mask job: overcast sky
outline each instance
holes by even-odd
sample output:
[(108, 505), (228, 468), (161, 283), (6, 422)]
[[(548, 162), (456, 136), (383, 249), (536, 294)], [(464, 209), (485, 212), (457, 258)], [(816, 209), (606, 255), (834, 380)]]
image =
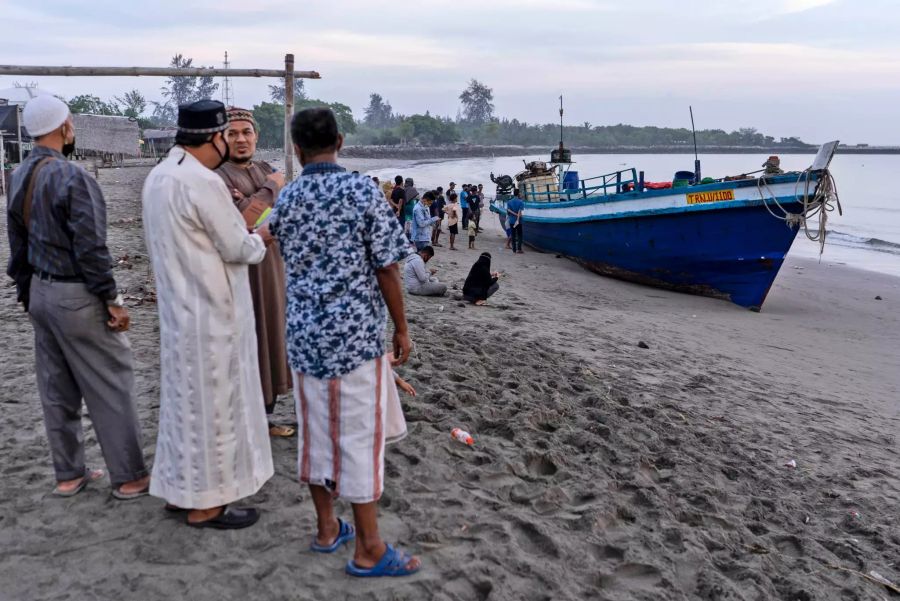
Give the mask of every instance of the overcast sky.
[[(398, 112), (457, 115), (459, 93), (473, 77), (493, 88), (497, 115), (532, 122), (555, 122), (559, 94), (565, 95), (567, 123), (689, 126), (688, 105), (693, 105), (698, 128), (754, 127), (774, 137), (797, 136), (814, 143), (836, 138), (849, 143), (900, 144), (900, 3), (896, 0), (540, 0), (421, 0), (384, 3), (360, 0), (157, 0), (153, 2), (42, 0), (0, 0), (0, 65), (165, 66), (176, 52), (194, 58), (195, 64), (220, 65), (227, 49), (234, 68), (280, 68), (286, 52), (294, 52), (298, 69), (318, 70), (324, 79), (306, 82), (309, 95), (350, 105), (359, 119), (372, 91), (382, 94)], [(66, 97), (89, 92), (105, 98), (135, 88), (158, 100), (161, 78), (19, 78)], [(248, 107), (265, 99), (269, 80), (239, 79), (233, 82), (237, 103)], [(0, 89), (13, 86), (14, 78), (0, 75)]]

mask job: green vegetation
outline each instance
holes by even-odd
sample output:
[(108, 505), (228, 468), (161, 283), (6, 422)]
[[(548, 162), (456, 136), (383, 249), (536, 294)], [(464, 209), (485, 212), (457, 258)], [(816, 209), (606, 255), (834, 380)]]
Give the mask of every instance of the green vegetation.
[[(259, 127), (259, 136), (258, 147), (263, 148), (283, 148), (284, 134), (284, 119), (285, 111), (283, 103), (264, 102), (253, 107), (252, 111)], [(328, 107), (335, 113), (340, 131), (346, 134), (352, 134), (357, 130), (357, 124), (353, 118), (352, 111), (349, 106), (339, 103), (330, 103), (316, 99), (303, 98), (295, 100), (295, 112), (308, 108), (321, 107)]]
[[(212, 77), (177, 76), (167, 78), (161, 92), (164, 100), (160, 102), (153, 102), (154, 108), (152, 119), (156, 126), (174, 125), (177, 120), (178, 107), (183, 104), (198, 100), (213, 98), (219, 86)], [(189, 68), (193, 66), (193, 59), (177, 53), (170, 62), (170, 66), (176, 68)]]
[[(434, 116), (429, 113), (408, 115), (395, 114), (389, 101), (377, 93), (372, 93), (361, 122), (356, 120), (350, 107), (342, 103), (308, 98), (303, 80), (297, 80), (295, 90), (295, 112), (310, 107), (327, 107), (334, 111), (341, 131), (352, 145), (394, 145), (435, 146), (458, 143), (483, 145), (554, 146), (559, 142), (559, 126), (555, 124), (535, 124), (494, 116), (493, 89), (473, 78), (460, 94), (460, 112), (456, 118)], [(163, 101), (153, 103), (152, 116), (144, 116), (148, 103), (137, 89), (108, 101), (89, 94), (76, 96), (68, 101), (73, 112), (137, 117), (142, 128), (175, 125), (179, 104), (214, 96), (219, 86), (211, 77), (170, 77), (161, 89)], [(564, 127), (564, 139), (567, 146), (592, 148), (631, 147), (640, 148), (689, 146), (693, 143), (691, 131), (686, 128), (668, 128), (619, 124), (596, 126), (586, 123)], [(697, 143), (703, 146), (775, 148), (809, 146), (795, 137), (776, 139), (749, 127), (730, 132), (718, 129), (697, 131)], [(260, 128), (259, 147), (264, 148), (281, 148), (284, 140), (284, 87), (283, 83), (268, 86), (270, 101), (261, 102), (252, 109)], [(177, 53), (169, 64), (174, 67), (191, 67), (194, 60)]]
[(152, 120), (141, 116), (148, 104), (139, 90), (132, 90), (121, 96), (109, 101), (104, 101), (97, 96), (86, 94), (75, 96), (67, 101), (71, 112), (77, 114), (81, 113), (88, 114), (129, 117), (137, 120), (142, 130), (153, 126)]
[[(559, 140), (559, 126), (555, 124), (530, 124), (514, 119), (494, 117), (493, 90), (474, 78), (460, 95), (461, 113), (456, 119), (432, 116), (428, 113), (408, 116), (393, 114), (391, 104), (378, 93), (371, 94), (369, 105), (355, 135), (349, 137), (348, 142), (359, 145), (440, 145), (458, 142), (482, 145), (555, 146)], [(587, 122), (580, 125), (564, 127), (564, 136), (567, 146), (600, 148), (628, 146), (641, 147), (692, 145), (693, 141), (691, 131), (685, 128), (663, 128), (652, 126), (613, 125), (595, 126)], [(717, 129), (697, 131), (699, 145), (714, 146), (758, 146), (775, 148), (779, 146), (807, 146), (797, 138), (782, 138), (778, 141), (751, 128), (743, 128), (732, 132)]]

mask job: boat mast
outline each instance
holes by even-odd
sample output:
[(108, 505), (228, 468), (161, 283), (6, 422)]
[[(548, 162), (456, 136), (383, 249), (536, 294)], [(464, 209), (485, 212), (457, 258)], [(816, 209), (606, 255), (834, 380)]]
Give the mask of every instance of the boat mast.
[(695, 153), (695, 177), (694, 181), (695, 185), (699, 184), (701, 179), (701, 168), (697, 150), (696, 130), (695, 129), (693, 113), (691, 104), (689, 108), (690, 113), (692, 128), (694, 151)]
[[(564, 112), (563, 103), (563, 97), (564, 96), (560, 95), (560, 106), (559, 110), (560, 120), (560, 138), (559, 147), (561, 155), (564, 148), (563, 139), (564, 132), (563, 119)], [(563, 166), (558, 171), (559, 185), (558, 190), (562, 193), (564, 179)]]
[(563, 190), (563, 184), (566, 172), (570, 169), (572, 163), (570, 150), (565, 148), (563, 139), (564, 135), (563, 117), (564, 115), (563, 100), (563, 96), (560, 94), (560, 106), (559, 110), (560, 118), (560, 140), (558, 149), (554, 149), (551, 153), (551, 164), (559, 167), (558, 173), (559, 183), (559, 190)]
[(560, 107), (559, 111), (560, 117), (560, 148), (563, 148), (563, 117), (564, 113), (563, 102), (563, 97), (561, 94), (559, 98), (560, 100)]

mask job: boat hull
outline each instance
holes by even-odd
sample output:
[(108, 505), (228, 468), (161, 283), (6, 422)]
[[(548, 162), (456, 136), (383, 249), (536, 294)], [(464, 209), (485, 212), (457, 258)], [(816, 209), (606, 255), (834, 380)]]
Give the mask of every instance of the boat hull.
[[(574, 259), (586, 267), (603, 275), (674, 290), (726, 299), (753, 310), (759, 310), (796, 236), (798, 228), (775, 218), (761, 205), (699, 212), (683, 212), (578, 222), (525, 222), (524, 237), (526, 244), (541, 251), (558, 253)], [(800, 211), (801, 205), (795, 202), (783, 205), (787, 210)]]

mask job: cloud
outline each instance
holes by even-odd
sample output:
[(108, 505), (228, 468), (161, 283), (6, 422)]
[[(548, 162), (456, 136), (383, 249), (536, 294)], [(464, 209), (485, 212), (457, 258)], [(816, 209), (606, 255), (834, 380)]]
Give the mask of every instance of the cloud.
[[(782, 124), (788, 136), (803, 122), (813, 129), (828, 115), (846, 114), (854, 126), (889, 137), (898, 130), (883, 123), (900, 99), (900, 44), (894, 34), (900, 27), (900, 9), (895, 0), (838, 1), (819, 0), (691, 0), (686, 8), (666, 0), (422, 0), (374, 3), (369, 0), (158, 0), (150, 5), (119, 0), (97, 0), (74, 7), (70, 0), (0, 0), (6, 55), (0, 63), (163, 66), (179, 51), (199, 65), (220, 65), (227, 49), (235, 68), (279, 68), (285, 53), (294, 52), (298, 69), (320, 70), (323, 80), (306, 82), (310, 95), (350, 104), (359, 115), (371, 92), (379, 92), (403, 113), (456, 114), (459, 93), (473, 76), (494, 88), (498, 113), (523, 120), (551, 120), (558, 94), (586, 120), (601, 124), (608, 117), (651, 123), (663, 121), (671, 106), (686, 101), (709, 105), (704, 114), (729, 115), (741, 125)], [(93, 93), (105, 98), (137, 86), (152, 99), (159, 99), (160, 78), (42, 78), (41, 85), (65, 95)], [(267, 79), (239, 79), (233, 83), (242, 105), (265, 99)], [(0, 88), (11, 86), (14, 78), (0, 77)]]
[(799, 13), (833, 4), (834, 4), (836, 0), (784, 0), (783, 5), (780, 12), (787, 14)]

